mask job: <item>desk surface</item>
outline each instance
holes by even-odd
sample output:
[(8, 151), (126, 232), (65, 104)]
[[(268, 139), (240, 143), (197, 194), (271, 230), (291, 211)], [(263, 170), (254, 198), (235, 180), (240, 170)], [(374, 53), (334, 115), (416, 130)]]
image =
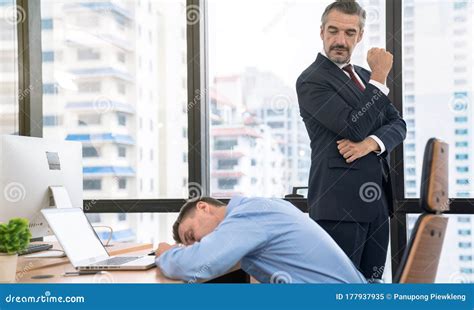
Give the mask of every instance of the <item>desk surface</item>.
[[(62, 258), (31, 258), (20, 256), (17, 267), (17, 273), (16, 277), (17, 283), (111, 283), (184, 283), (181, 281), (172, 280), (163, 276), (157, 267), (144, 271), (118, 271), (104, 272), (95, 275), (91, 275), (68, 277), (63, 276), (65, 272), (74, 272), (75, 270), (66, 257)], [(117, 244), (107, 249), (110, 255), (132, 254), (145, 255), (149, 253), (152, 249), (152, 244)], [(45, 276), (50, 274), (52, 277), (41, 279), (32, 278), (38, 276)], [(56, 243), (53, 248), (60, 248)]]

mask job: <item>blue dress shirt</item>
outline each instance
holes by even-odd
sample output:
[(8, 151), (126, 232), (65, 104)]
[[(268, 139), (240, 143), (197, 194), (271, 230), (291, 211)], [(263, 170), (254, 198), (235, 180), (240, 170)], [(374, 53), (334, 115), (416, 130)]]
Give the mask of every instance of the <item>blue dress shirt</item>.
[(172, 248), (157, 258), (156, 263), (166, 277), (193, 282), (214, 278), (226, 273), (240, 261), (242, 269), (262, 283), (366, 283), (365, 279), (347, 256), (324, 230), (305, 214), (288, 202), (278, 199), (234, 197), (228, 204), (225, 218), (212, 233), (190, 246)]

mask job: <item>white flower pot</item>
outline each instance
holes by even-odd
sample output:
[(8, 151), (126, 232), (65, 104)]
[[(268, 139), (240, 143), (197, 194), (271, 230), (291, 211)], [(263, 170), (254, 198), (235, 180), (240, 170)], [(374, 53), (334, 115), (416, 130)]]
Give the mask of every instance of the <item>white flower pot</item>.
[(15, 282), (16, 273), (18, 257), (18, 254), (10, 255), (4, 253), (0, 253), (0, 283), (11, 283)]

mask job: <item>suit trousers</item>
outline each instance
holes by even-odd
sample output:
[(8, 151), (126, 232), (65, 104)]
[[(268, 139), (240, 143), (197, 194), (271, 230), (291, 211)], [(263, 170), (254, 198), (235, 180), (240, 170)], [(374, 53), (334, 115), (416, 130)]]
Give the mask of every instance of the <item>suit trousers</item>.
[(381, 279), (383, 274), (387, 255), (389, 239), (389, 216), (386, 208), (382, 208), (372, 222), (363, 223), (363, 222), (338, 221), (328, 220), (317, 220), (316, 222), (329, 234), (348, 256), (352, 261), (355, 266), (368, 280)]

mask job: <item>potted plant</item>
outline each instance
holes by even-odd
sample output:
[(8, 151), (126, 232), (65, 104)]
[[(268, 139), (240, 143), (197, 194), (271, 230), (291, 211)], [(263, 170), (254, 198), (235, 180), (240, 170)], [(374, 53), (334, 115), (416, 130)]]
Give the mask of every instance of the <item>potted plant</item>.
[(29, 222), (27, 219), (15, 218), (10, 220), (8, 224), (4, 223), (0, 223), (0, 282), (14, 282), (16, 273), (18, 257), (18, 252), (25, 250), (30, 242), (31, 234), (29, 228)]

